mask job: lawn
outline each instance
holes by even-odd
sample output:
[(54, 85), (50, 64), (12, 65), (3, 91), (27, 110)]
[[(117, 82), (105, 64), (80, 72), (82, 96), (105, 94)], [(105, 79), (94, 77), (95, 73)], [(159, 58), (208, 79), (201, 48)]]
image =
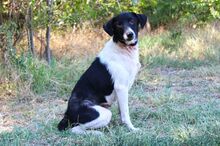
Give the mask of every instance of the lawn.
[(130, 132), (125, 126), (120, 124), (117, 104), (114, 104), (111, 108), (113, 115), (111, 122), (108, 127), (100, 129), (104, 134), (100, 136), (88, 135), (76, 135), (69, 132), (71, 131), (59, 132), (56, 127), (67, 105), (67, 100), (75, 83), (82, 73), (92, 61), (95, 56), (93, 53), (78, 57), (54, 59), (50, 68), (42, 61), (26, 56), (20, 56), (15, 59), (15, 66), (12, 67), (9, 80), (8, 72), (1, 69), (0, 73), (1, 77), (0, 95), (0, 145), (108, 145), (110, 146), (115, 145), (220, 145), (220, 44), (220, 32), (219, 25), (211, 24), (203, 28), (193, 29), (188, 28), (184, 29), (180, 29), (176, 28), (171, 30), (154, 33), (141, 37), (140, 46), (140, 56), (142, 67), (132, 88), (129, 95), (129, 105), (131, 118), (135, 127), (139, 127), (142, 130), (135, 132)]

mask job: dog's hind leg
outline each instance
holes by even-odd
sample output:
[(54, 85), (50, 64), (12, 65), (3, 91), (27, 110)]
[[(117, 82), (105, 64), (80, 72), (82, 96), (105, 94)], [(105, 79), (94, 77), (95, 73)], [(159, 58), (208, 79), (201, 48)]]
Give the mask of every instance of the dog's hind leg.
[[(95, 110), (95, 112), (98, 112), (99, 116), (95, 119), (91, 121), (89, 121), (83, 124), (79, 124), (78, 126), (72, 128), (71, 130), (73, 133), (80, 134), (93, 134), (98, 135), (96, 134), (101, 134), (101, 132), (100, 131), (92, 130), (91, 129), (101, 128), (102, 127), (107, 126), (111, 119), (112, 114), (111, 111), (103, 107), (96, 105), (94, 106), (90, 106), (91, 110)], [(83, 114), (79, 116), (89, 116), (85, 113), (81, 113)], [(85, 118), (87, 117), (83, 117), (81, 118)]]
[(65, 130), (68, 126), (69, 123), (67, 122), (69, 122), (67, 117), (65, 115), (64, 118), (59, 122), (58, 127), (59, 132), (60, 131)]

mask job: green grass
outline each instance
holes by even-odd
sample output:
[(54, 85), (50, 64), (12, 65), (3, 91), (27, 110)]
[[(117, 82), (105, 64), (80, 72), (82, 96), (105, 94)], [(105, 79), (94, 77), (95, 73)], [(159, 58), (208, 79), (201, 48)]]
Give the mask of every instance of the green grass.
[(212, 26), (207, 26), (201, 30), (202, 29), (196, 29), (184, 30), (174, 29), (170, 31), (166, 31), (160, 34), (148, 36), (144, 37), (140, 44), (141, 57), (143, 64), (147, 65), (151, 67), (157, 67), (162, 66), (178, 68), (192, 69), (192, 68), (204, 65), (217, 64), (220, 62), (220, 47), (218, 42), (220, 41), (219, 29)]
[[(145, 92), (146, 96), (139, 97), (138, 93), (143, 91), (136, 85), (131, 94), (131, 102), (130, 107), (132, 120), (135, 126), (141, 128), (141, 132), (129, 132), (126, 127), (120, 125), (116, 106), (112, 107), (113, 114), (113, 118), (110, 125), (106, 128), (101, 129), (106, 135), (99, 137), (89, 135), (81, 136), (72, 134), (68, 131), (64, 132), (58, 132), (56, 128), (59, 118), (55, 117), (47, 119), (47, 112), (43, 113), (35, 110), (40, 110), (35, 108), (33, 110), (39, 116), (43, 116), (39, 119), (35, 119), (36, 114), (30, 122), (31, 126), (14, 128), (12, 132), (4, 133), (1, 134), (0, 145), (18, 145), (25, 144), (48, 145), (46, 144), (55, 145), (220, 145), (220, 136), (219, 132), (220, 128), (220, 112), (219, 107), (220, 103), (219, 99), (207, 96), (203, 97), (199, 95), (183, 94), (173, 93), (165, 87), (158, 93)], [(49, 107), (45, 106), (43, 108), (55, 108), (51, 110), (56, 112), (56, 106)], [(49, 101), (44, 101), (48, 104), (54, 100)], [(135, 103), (140, 102), (141, 104)]]
[[(108, 127), (100, 129), (105, 134), (101, 136), (85, 135), (76, 135), (69, 132), (71, 131), (59, 132), (56, 127), (66, 108), (68, 98), (75, 83), (83, 72), (93, 60), (94, 56), (86, 56), (82, 59), (73, 58), (67, 59), (53, 60), (52, 66), (48, 67), (44, 61), (40, 61), (27, 56), (20, 56), (15, 59), (9, 74), (2, 66), (0, 71), (2, 83), (0, 87), (1, 92), (0, 96), (2, 109), (0, 110), (3, 120), (0, 119), (0, 145), (106, 145), (192, 145), (220, 145), (220, 66), (219, 62), (220, 50), (219, 46), (220, 38), (219, 31), (209, 26), (201, 30), (181, 31), (173, 30), (169, 32), (165, 32), (144, 37), (140, 43), (141, 58), (142, 68), (129, 94), (129, 101), (130, 113), (133, 124), (141, 129), (139, 132), (130, 132), (125, 126), (120, 124), (117, 105), (115, 103), (111, 108), (113, 115), (111, 122)], [(16, 93), (11, 92), (15, 89)], [(205, 34), (210, 35), (207, 38)]]

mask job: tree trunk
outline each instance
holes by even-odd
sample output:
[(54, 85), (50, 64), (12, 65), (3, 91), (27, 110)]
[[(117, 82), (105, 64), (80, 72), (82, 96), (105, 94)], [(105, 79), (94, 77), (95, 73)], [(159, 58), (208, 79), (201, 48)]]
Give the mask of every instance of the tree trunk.
[[(3, 61), (4, 61), (4, 55), (3, 42), (3, 35), (0, 35), (0, 55), (1, 59), (0, 57), (0, 62)], [(0, 0), (0, 27), (3, 23), (3, 0)]]
[(33, 56), (35, 55), (34, 49), (35, 51), (34, 47), (33, 34), (32, 19), (32, 8), (33, 7), (29, 6), (28, 11), (28, 42), (30, 50)]
[(4, 24), (3, 23), (3, 0), (0, 0), (0, 25)]
[(51, 7), (52, 5), (52, 0), (47, 0), (48, 12), (48, 21), (46, 33), (46, 46), (45, 51), (46, 55), (46, 59), (49, 65), (51, 62), (51, 58), (50, 43), (50, 30), (51, 30), (50, 26), (52, 13)]
[(50, 26), (48, 26), (46, 32), (46, 47), (45, 51), (46, 55), (46, 59), (49, 65), (51, 62), (51, 58), (50, 45)]

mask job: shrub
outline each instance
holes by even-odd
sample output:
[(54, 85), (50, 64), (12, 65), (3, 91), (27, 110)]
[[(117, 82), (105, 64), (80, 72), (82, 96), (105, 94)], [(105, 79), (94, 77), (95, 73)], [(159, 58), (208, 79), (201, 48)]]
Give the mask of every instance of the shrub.
[(77, 0), (75, 1), (67, 2), (63, 3), (63, 8), (66, 8), (60, 16), (61, 20), (68, 24), (75, 24), (80, 23), (86, 21), (92, 21), (96, 23), (102, 24), (107, 19), (115, 14), (117, 14), (123, 11), (132, 11), (148, 15), (150, 19), (153, 26), (157, 26), (162, 24), (166, 24), (172, 22), (180, 20), (180, 21), (184, 22), (188, 20), (192, 23), (200, 23), (215, 19), (219, 19), (220, 17), (219, 10), (220, 12), (220, 0), (193, 0), (191, 1), (187, 0), (181, 1), (183, 0), (175, 0), (177, 1), (169, 0), (150, 0), (152, 1), (140, 0), (139, 1), (131, 0), (118, 1), (110, 0), (89, 1), (83, 0)]

